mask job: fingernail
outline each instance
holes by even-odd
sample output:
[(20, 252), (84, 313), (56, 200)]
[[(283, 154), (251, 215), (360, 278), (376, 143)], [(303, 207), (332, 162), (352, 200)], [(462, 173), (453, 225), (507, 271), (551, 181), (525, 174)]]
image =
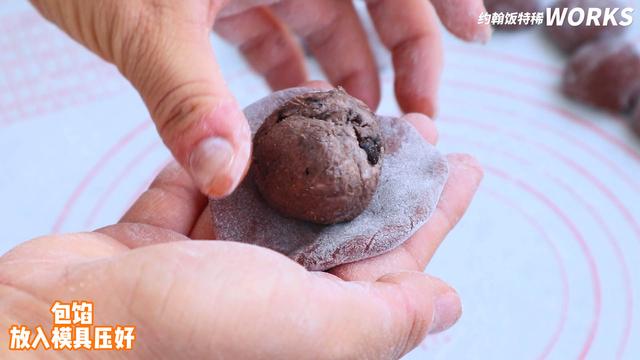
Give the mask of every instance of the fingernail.
[(239, 175), (231, 173), (233, 163), (235, 155), (233, 147), (226, 139), (219, 137), (213, 137), (202, 140), (191, 154), (189, 160), (189, 165), (191, 174), (198, 187), (205, 193), (211, 197), (216, 198), (223, 197), (231, 193)]
[(462, 314), (461, 302), (457, 294), (453, 289), (449, 289), (448, 291), (437, 294), (435, 299), (433, 320), (429, 330), (429, 334), (434, 334), (446, 330), (456, 323)]

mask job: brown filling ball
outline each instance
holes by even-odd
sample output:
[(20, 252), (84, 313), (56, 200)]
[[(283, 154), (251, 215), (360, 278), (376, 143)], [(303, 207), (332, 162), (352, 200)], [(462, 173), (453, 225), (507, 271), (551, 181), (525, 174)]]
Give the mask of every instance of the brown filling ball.
[(268, 117), (254, 136), (253, 174), (256, 185), (265, 200), (274, 208), (286, 216), (321, 224), (332, 224), (351, 220), (358, 216), (369, 204), (377, 187), (384, 149), (377, 117), (361, 102), (339, 88), (325, 92), (312, 92), (291, 99)]
[(636, 97), (640, 92), (640, 55), (637, 45), (627, 42), (603, 40), (598, 42), (586, 45), (578, 50), (571, 59), (565, 71), (563, 81), (563, 90), (568, 96), (595, 106), (618, 112), (625, 112), (630, 110)]
[[(569, 15), (569, 10), (566, 17), (563, 26), (550, 26), (546, 28), (547, 34), (553, 43), (559, 48), (567, 53), (571, 53), (583, 45), (595, 41), (602, 39), (611, 39), (619, 36), (624, 33), (626, 27), (620, 26), (614, 26), (610, 23), (603, 27), (604, 14), (600, 17), (600, 26), (595, 26), (594, 22), (588, 26), (586, 20), (580, 25), (572, 27), (567, 19)], [(622, 3), (617, 0), (558, 0), (551, 8), (568, 9), (582, 8), (587, 12), (591, 9), (600, 9), (604, 13), (606, 8), (623, 8)], [(623, 21), (622, 17), (618, 11), (615, 17), (617, 22)]]

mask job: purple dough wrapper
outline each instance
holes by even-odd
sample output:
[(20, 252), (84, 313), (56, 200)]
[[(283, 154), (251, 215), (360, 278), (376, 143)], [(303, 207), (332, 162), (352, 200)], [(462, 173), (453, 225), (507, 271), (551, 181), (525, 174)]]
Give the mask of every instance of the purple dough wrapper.
[[(262, 199), (254, 183), (251, 171), (233, 194), (223, 200), (210, 200), (215, 235), (221, 240), (236, 241), (266, 247), (286, 255), (309, 270), (326, 270), (339, 265), (377, 256), (395, 248), (408, 239), (428, 220), (434, 211), (448, 177), (448, 161), (416, 131), (411, 124), (398, 118), (380, 117), (380, 125), (385, 145), (385, 150), (378, 188), (368, 208), (360, 215), (351, 221), (332, 225), (319, 225), (282, 216)], [(254, 135), (266, 117), (291, 98), (306, 93), (320, 90), (305, 88), (294, 88), (277, 92), (247, 107), (244, 111)]]

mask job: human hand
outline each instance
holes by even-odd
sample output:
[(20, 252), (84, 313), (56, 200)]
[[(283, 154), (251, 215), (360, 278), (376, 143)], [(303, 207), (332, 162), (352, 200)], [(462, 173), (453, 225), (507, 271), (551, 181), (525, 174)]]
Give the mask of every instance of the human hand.
[[(233, 96), (225, 84), (211, 47), (209, 36), (212, 28), (237, 45), (253, 67), (276, 89), (300, 85), (307, 77), (301, 50), (292, 36), (292, 32), (303, 38), (322, 66), (332, 83), (343, 86), (346, 90), (375, 108), (380, 96), (378, 73), (367, 38), (351, 1), (343, 0), (308, 1), (300, 0), (129, 0), (31, 0), (39, 11), (75, 39), (106, 60), (114, 64), (141, 94), (163, 140), (179, 163), (188, 171), (202, 192), (214, 198), (224, 197), (233, 191), (246, 172), (250, 158), (251, 139), (246, 120)], [(476, 17), (484, 8), (480, 0), (371, 0), (366, 4), (382, 41), (392, 51), (395, 70), (397, 99), (403, 110), (433, 115), (442, 54), (437, 25), (436, 12), (446, 27), (463, 39), (484, 41), (489, 37), (490, 27), (478, 25)]]
[[(452, 325), (461, 314), (460, 301), (454, 290), (440, 280), (421, 273), (439, 244), (465, 211), (482, 177), (482, 172), (473, 159), (465, 155), (449, 155), (450, 175), (437, 209), (427, 224), (401, 246), (381, 256), (337, 267), (329, 272), (309, 272), (284, 256), (264, 248), (225, 241), (194, 241), (214, 238), (206, 199), (178, 163), (170, 164), (124, 216), (119, 224), (88, 233), (42, 237), (20, 245), (0, 258), (0, 317), (2, 323), (32, 326), (50, 323), (49, 307), (54, 300), (91, 300), (96, 308), (96, 322), (103, 324), (131, 324), (136, 326), (137, 338), (132, 355), (143, 358), (368, 358), (397, 358), (419, 344), (427, 333), (441, 331)], [(426, 116), (411, 114), (405, 116), (429, 142), (435, 143), (437, 134), (433, 124)], [(97, 351), (92, 357), (113, 355)]]

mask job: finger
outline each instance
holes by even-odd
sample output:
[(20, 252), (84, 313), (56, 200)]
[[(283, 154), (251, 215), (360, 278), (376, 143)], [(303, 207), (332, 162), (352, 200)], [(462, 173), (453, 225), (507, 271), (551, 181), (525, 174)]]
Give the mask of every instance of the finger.
[(271, 6), (275, 13), (300, 36), (304, 39), (332, 84), (342, 86), (347, 92), (363, 101), (373, 109), (377, 108), (380, 98), (380, 87), (377, 67), (365, 32), (351, 1), (339, 0), (313, 1), (295, 0), (286, 0)]
[(193, 239), (207, 240), (211, 240), (216, 239), (216, 229), (215, 229), (212, 215), (211, 210), (208, 205), (201, 214), (192, 231), (189, 237)]
[[(321, 324), (332, 336), (324, 341), (326, 358), (365, 358), (398, 359), (421, 343), (427, 334), (440, 332), (452, 326), (459, 318), (462, 312), (460, 300), (456, 292), (441, 280), (417, 272), (404, 272), (386, 275), (373, 283), (352, 283), (347, 287), (339, 282), (322, 279), (335, 284), (333, 288), (317, 286), (309, 291), (317, 299), (307, 299), (308, 308), (325, 319)], [(315, 289), (323, 289), (328, 295), (315, 294)]]
[(395, 91), (398, 102), (404, 112), (419, 112), (434, 117), (436, 110), (436, 102), (438, 86), (442, 67), (442, 46), (435, 12), (430, 4), (423, 0), (405, 0), (400, 7), (395, 0), (378, 0), (367, 2), (368, 10), (382, 42), (391, 52), (395, 71)]
[(115, 65), (140, 93), (164, 142), (181, 165), (189, 172), (203, 192), (214, 197), (222, 197), (231, 193), (244, 175), (250, 156), (250, 131), (245, 117), (236, 101), (227, 88), (215, 60), (209, 38), (214, 19), (222, 3), (218, 1), (197, 1), (181, 2), (161, 1), (128, 2), (108, 1), (103, 2), (71, 1), (34, 1), (35, 6), (46, 16), (77, 40), (102, 57)]
[(429, 117), (422, 114), (416, 113), (411, 113), (403, 116), (402, 118), (404, 119), (414, 126), (414, 127), (426, 141), (432, 145), (436, 145), (438, 140), (438, 132), (436, 127), (433, 121)]
[(192, 240), (183, 234), (161, 227), (140, 223), (120, 223), (99, 229), (94, 232), (105, 235), (130, 249), (132, 249), (165, 243), (183, 241), (188, 241)]
[(483, 176), (483, 170), (478, 161), (470, 155), (462, 154), (450, 154), (448, 158), (450, 169), (450, 175), (435, 212), (425, 226), (419, 230), (417, 234), (406, 243), (407, 252), (412, 253), (421, 271), (426, 266), (439, 246), (450, 231), (456, 226), (467, 210), (481, 183)]
[(158, 176), (149, 187), (123, 216), (119, 223), (137, 223), (150, 225), (174, 231), (178, 233), (188, 235), (206, 205), (208, 199), (202, 195), (190, 177), (182, 167), (175, 162), (171, 162)]
[(220, 12), (218, 18), (224, 18), (230, 16), (236, 15), (243, 12), (250, 10), (252, 8), (259, 6), (264, 6), (281, 1), (279, 0), (242, 0), (240, 1), (228, 1), (224, 8)]
[(301, 85), (302, 87), (306, 87), (314, 89), (325, 90), (331, 90), (335, 88), (329, 83), (325, 81), (319, 80), (310, 80)]
[(483, 0), (431, 0), (443, 24), (451, 33), (464, 40), (468, 41), (486, 43), (490, 39), (492, 32), (491, 26), (487, 24), (478, 24), (478, 17), (484, 12), (486, 12)]
[(263, 75), (273, 90), (277, 90), (299, 85), (307, 79), (302, 50), (292, 35), (282, 23), (265, 7), (257, 7), (241, 13), (218, 20), (214, 27), (215, 31), (224, 38), (237, 46), (254, 70)]
[(178, 161), (191, 175), (201, 191), (213, 197), (224, 197), (233, 191), (244, 175), (249, 162), (251, 145), (250, 132), (246, 119), (237, 102), (227, 88), (217, 64), (209, 39), (213, 19), (209, 16), (216, 9), (198, 8), (192, 3), (187, 4), (170, 2), (162, 10), (162, 17), (157, 19), (157, 12), (143, 13), (135, 27), (114, 29), (114, 62), (140, 93), (148, 108), (163, 140)]
[(385, 254), (372, 258), (349, 264), (342, 265), (331, 270), (331, 273), (345, 280), (371, 281), (385, 274), (400, 271), (422, 271), (446, 236), (464, 214), (480, 184), (483, 174), (480, 166), (475, 159), (468, 155), (457, 154), (448, 156), (450, 172), (449, 177), (435, 211), (427, 223), (423, 226), (409, 239), (399, 247)]
[[(378, 279), (377, 284), (384, 283), (394, 284), (400, 288), (409, 289), (409, 296), (415, 296), (423, 291), (427, 284), (431, 289), (432, 314), (431, 319), (426, 319), (428, 323), (426, 327), (428, 333), (433, 334), (441, 332), (449, 328), (458, 321), (462, 313), (462, 308), (460, 299), (456, 291), (440, 279), (419, 273), (411, 272), (401, 272), (387, 275)], [(421, 343), (424, 338), (423, 331), (420, 329), (419, 331), (413, 330), (414, 334), (409, 333), (407, 345), (404, 350), (403, 354), (409, 351), (416, 346)], [(416, 316), (409, 316), (408, 322), (419, 323), (414, 320), (421, 320), (421, 315)], [(396, 296), (399, 294), (393, 289), (387, 289), (391, 292), (388, 296)]]

